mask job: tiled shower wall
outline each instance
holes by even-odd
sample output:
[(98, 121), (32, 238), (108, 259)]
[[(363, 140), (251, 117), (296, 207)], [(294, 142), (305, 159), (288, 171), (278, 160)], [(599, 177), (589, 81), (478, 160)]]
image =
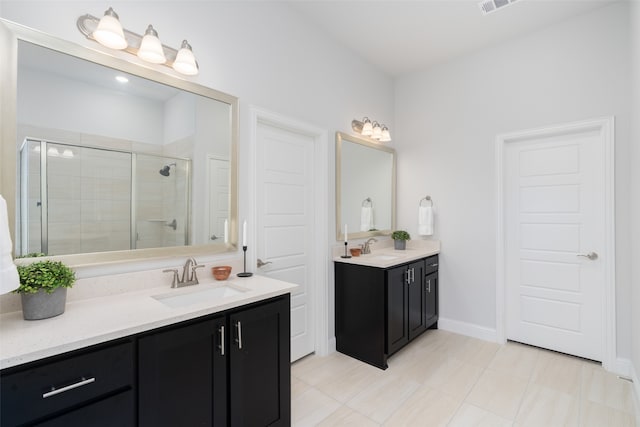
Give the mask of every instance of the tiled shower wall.
[[(48, 178), (48, 254), (55, 255), (131, 249), (132, 154), (86, 147), (69, 146), (49, 143), (47, 156)], [(185, 241), (186, 209), (186, 161), (175, 160), (154, 156), (138, 154), (136, 164), (137, 175), (136, 180), (136, 229), (135, 248), (143, 248), (183, 245)], [(41, 252), (40, 160), (39, 141), (28, 144), (28, 187), (29, 191), (27, 215), (29, 223), (28, 230), (28, 248), (22, 252)], [(168, 178), (158, 174), (162, 166), (172, 162), (178, 162)], [(176, 230), (166, 225), (174, 219), (177, 224)]]

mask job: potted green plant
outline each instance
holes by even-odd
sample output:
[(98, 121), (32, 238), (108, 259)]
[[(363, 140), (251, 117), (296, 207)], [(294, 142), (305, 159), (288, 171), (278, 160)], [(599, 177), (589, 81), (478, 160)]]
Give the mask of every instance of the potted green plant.
[[(13, 292), (21, 294), (23, 316), (25, 320), (38, 320), (52, 317), (62, 314), (65, 309), (67, 288), (72, 287), (76, 279), (74, 271), (60, 261), (44, 260), (17, 266), (20, 282), (20, 286)], [(43, 256), (38, 254), (30, 254), (27, 256)]]
[(392, 233), (391, 237), (394, 241), (394, 248), (397, 250), (405, 250), (406, 248), (406, 240), (410, 240), (410, 236), (408, 232), (403, 230), (397, 230)]

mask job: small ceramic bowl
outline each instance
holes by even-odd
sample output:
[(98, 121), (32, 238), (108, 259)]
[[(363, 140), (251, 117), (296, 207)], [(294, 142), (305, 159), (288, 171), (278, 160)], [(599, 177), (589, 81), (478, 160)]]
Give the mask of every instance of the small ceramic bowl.
[(361, 248), (351, 248), (350, 251), (351, 255), (355, 257), (359, 257), (361, 254)]
[(215, 279), (218, 280), (226, 280), (229, 276), (231, 272), (232, 268), (231, 266), (215, 266), (217, 267), (212, 267), (212, 273)]

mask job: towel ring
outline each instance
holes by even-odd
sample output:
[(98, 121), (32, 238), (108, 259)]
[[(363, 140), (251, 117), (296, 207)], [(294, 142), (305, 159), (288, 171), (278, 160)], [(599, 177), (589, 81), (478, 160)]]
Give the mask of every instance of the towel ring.
[(362, 207), (372, 207), (372, 203), (371, 198), (370, 199), (369, 197), (362, 201)]
[(433, 202), (430, 196), (426, 195), (428, 196), (426, 196), (420, 200), (419, 205), (420, 206), (426, 206), (422, 204), (424, 203), (422, 202), (427, 202), (431, 204), (429, 206), (433, 207)]

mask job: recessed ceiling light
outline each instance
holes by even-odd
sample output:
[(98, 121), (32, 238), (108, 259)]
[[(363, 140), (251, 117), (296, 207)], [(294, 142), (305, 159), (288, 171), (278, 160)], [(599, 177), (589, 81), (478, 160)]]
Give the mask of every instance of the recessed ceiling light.
[(121, 83), (126, 83), (130, 80), (128, 78), (124, 76), (119, 75), (115, 77), (116, 80)]

